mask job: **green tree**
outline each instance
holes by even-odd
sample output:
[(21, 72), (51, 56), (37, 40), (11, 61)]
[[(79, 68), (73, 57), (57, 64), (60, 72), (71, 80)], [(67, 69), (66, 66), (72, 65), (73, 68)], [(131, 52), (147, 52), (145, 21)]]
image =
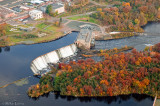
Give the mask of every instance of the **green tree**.
[(53, 13), (52, 9), (52, 5), (48, 5), (46, 9), (46, 13), (50, 15)]

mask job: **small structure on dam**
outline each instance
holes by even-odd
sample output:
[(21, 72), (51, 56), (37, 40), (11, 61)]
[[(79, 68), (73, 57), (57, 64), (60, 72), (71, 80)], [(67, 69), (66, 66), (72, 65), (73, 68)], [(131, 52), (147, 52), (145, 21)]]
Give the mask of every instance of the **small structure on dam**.
[(90, 25), (84, 25), (80, 27), (82, 28), (81, 29), (79, 34), (75, 43), (77, 44), (77, 46), (81, 47), (82, 46), (86, 48), (86, 49), (90, 49), (93, 44), (94, 46), (95, 34), (93, 31), (94, 27)]
[(49, 63), (58, 63), (60, 59), (66, 58), (71, 56), (75, 55), (75, 54), (77, 51), (78, 50), (76, 44), (72, 44), (61, 48), (48, 53), (38, 57), (31, 62), (31, 66), (30, 66), (35, 75), (40, 75), (45, 74), (45, 73), (50, 71)]

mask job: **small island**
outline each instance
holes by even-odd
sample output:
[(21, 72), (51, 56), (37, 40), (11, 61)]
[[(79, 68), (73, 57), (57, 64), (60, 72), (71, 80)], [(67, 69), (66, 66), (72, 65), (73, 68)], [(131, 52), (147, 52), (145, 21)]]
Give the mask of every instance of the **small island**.
[(31, 97), (38, 97), (42, 95), (51, 91), (60, 91), (60, 94), (63, 95), (83, 97), (86, 96), (90, 97), (99, 96), (107, 96), (126, 95), (135, 93), (142, 94), (146, 94), (151, 96), (155, 96), (156, 94), (159, 98), (160, 96), (160, 85), (159, 81), (160, 77), (160, 43), (157, 44), (151, 47), (147, 47), (144, 51), (139, 52), (135, 49), (134, 49), (130, 52), (125, 53), (123, 52), (117, 53), (117, 49), (111, 50), (113, 52), (106, 52), (105, 50), (100, 52), (101, 56), (104, 56), (103, 60), (98, 62), (94, 61), (94, 60), (89, 58), (85, 60), (71, 61), (69, 64), (59, 63), (58, 68), (52, 67), (52, 71), (45, 75), (41, 77), (41, 78), (38, 84), (36, 85), (31, 86), (28, 91), (28, 95)]

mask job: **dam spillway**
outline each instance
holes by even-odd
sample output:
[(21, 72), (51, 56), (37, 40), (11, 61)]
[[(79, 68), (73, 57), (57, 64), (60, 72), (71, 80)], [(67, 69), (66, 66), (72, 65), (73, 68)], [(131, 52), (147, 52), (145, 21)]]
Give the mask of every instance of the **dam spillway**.
[(50, 71), (51, 70), (49, 64), (52, 63), (58, 63), (60, 59), (62, 59), (75, 55), (75, 53), (76, 53), (78, 49), (77, 50), (77, 46), (80, 47), (85, 47), (86, 49), (90, 49), (92, 43), (93, 45), (93, 42), (92, 42), (95, 36), (95, 34), (93, 32), (93, 28), (89, 25), (85, 25), (83, 26), (82, 26), (80, 31), (79, 34), (74, 42), (74, 43), (64, 47), (58, 49), (43, 55), (38, 57), (31, 62), (31, 67), (30, 65), (31, 70), (35, 73), (33, 74), (40, 75)]
[(50, 68), (48, 64), (51, 63), (58, 63), (60, 59), (66, 58), (71, 56), (75, 55), (75, 54), (77, 51), (78, 50), (76, 44), (73, 43), (73, 44), (63, 47), (48, 53), (40, 56), (35, 59), (31, 62), (31, 70), (32, 70), (34, 74), (40, 74), (40, 75), (45, 73), (51, 70), (50, 69)]

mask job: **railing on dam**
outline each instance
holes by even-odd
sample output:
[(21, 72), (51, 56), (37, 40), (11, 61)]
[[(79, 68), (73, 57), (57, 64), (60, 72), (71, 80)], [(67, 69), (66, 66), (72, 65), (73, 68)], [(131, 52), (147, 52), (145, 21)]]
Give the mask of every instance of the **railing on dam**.
[(36, 74), (41, 74), (39, 75), (46, 73), (48, 71), (50, 71), (49, 65), (47, 64), (52, 63), (58, 63), (60, 59), (69, 57), (75, 54), (77, 51), (78, 50), (76, 44), (72, 43), (74, 44), (69, 45), (53, 51), (38, 57), (31, 62), (31, 68), (35, 75)]

